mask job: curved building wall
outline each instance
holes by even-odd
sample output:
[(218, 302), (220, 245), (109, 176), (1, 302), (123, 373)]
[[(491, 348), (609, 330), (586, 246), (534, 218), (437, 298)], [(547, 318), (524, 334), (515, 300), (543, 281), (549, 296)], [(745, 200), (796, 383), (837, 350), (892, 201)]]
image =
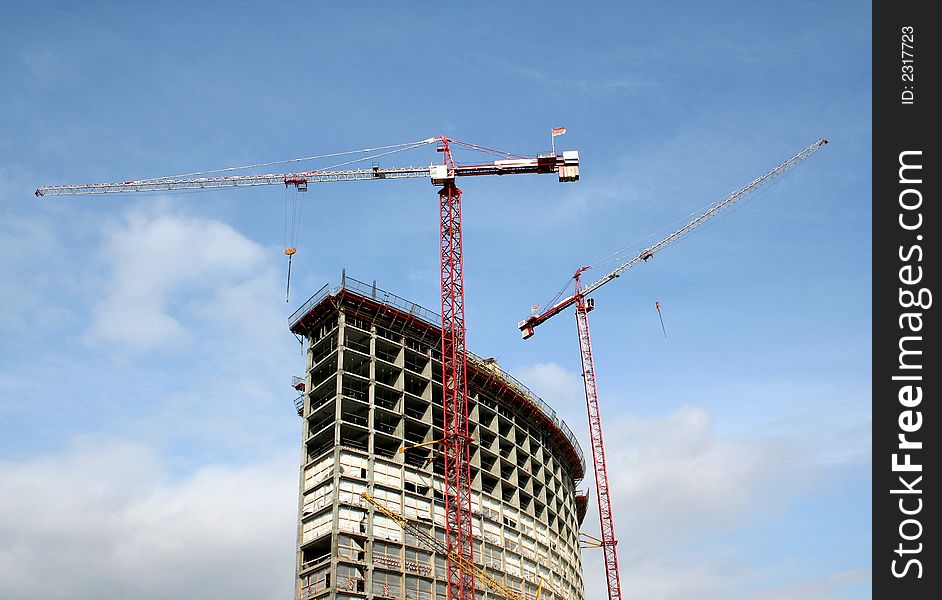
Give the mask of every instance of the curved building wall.
[[(376, 299), (375, 287), (371, 296), (351, 289), (349, 279), (339, 289), (324, 291), (292, 323), (292, 331), (308, 338), (306, 390), (300, 411), (304, 419), (298, 531), (297, 598), (445, 600), (445, 560), (359, 497), (365, 490), (387, 506), (405, 516), (442, 541), (445, 521), (441, 475), (443, 466), (434, 444), (404, 451), (400, 449), (442, 438), (440, 331), (431, 318)], [(578, 539), (580, 515), (575, 484), (585, 473), (581, 452), (565, 425), (523, 387), (490, 362), (469, 357), (469, 427), (473, 437), (471, 470), (475, 561), (532, 600), (542, 579), (544, 600), (583, 600), (584, 594)], [(477, 598), (499, 598), (479, 582), (476, 590)]]

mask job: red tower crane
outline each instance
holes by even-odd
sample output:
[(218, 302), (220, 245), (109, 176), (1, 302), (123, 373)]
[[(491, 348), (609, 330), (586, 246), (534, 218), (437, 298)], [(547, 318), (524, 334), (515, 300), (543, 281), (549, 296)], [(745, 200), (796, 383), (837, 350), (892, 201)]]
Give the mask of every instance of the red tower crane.
[(827, 140), (822, 138), (742, 188), (733, 192), (721, 200), (709, 206), (681, 227), (590, 285), (583, 287), (580, 276), (591, 267), (586, 266), (577, 270), (573, 276), (574, 290), (572, 295), (554, 304), (542, 313), (531, 316), (517, 324), (525, 340), (531, 337), (536, 327), (570, 306), (575, 306), (576, 318), (587, 406), (590, 439), (594, 464), (601, 530), (601, 537), (597, 543), (603, 550), (609, 600), (621, 600), (622, 596), (618, 566), (612, 508), (602, 430), (595, 370), (587, 315), (594, 307), (594, 299), (588, 296), (605, 284), (617, 278), (624, 272), (649, 259), (656, 253), (699, 227), (723, 211), (786, 172), (827, 144)]
[[(381, 150), (380, 154), (349, 161), (345, 165), (434, 143), (443, 154), (442, 164), (418, 167), (354, 169), (338, 170), (333, 168), (292, 173), (256, 175), (224, 175), (234, 170), (282, 163), (268, 163), (176, 176), (108, 183), (44, 186), (35, 191), (36, 196), (168, 191), (275, 185), (293, 186), (300, 191), (307, 191), (309, 183), (415, 178), (430, 178), (433, 185), (439, 186), (440, 222), (440, 255), (441, 277), (443, 435), (441, 446), (444, 458), (444, 490), (446, 521), (446, 545), (450, 553), (463, 558), (465, 562), (447, 561), (447, 600), (475, 600), (473, 570), (462, 568), (461, 564), (473, 564), (473, 552), (469, 430), (466, 367), (466, 338), (462, 241), (462, 193), (455, 183), (456, 177), (535, 173), (540, 174), (557, 173), (560, 183), (579, 180), (579, 157), (576, 151), (542, 153), (535, 157), (526, 157), (493, 150), (441, 136), (416, 142), (330, 155), (334, 156)], [(455, 162), (451, 150), (452, 144), (497, 155), (502, 159), (489, 163), (464, 165)], [(322, 157), (309, 157), (284, 162), (295, 162)]]

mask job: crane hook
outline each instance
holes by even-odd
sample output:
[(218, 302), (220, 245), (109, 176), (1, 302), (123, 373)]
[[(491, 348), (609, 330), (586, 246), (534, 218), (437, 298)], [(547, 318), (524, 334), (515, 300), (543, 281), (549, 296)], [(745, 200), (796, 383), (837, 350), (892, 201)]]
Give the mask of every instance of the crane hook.
[(286, 303), (290, 302), (290, 284), (292, 261), (293, 255), (297, 252), (296, 248), (286, 248), (283, 252), (287, 255), (289, 260), (288, 265), (287, 277), (286, 290)]

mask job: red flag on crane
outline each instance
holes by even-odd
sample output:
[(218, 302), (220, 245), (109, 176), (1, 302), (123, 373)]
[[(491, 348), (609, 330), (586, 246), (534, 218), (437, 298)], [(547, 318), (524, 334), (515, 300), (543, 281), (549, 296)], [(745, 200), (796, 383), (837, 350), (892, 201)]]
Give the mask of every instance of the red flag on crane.
[(552, 136), (556, 136), (561, 135), (566, 133), (566, 129), (565, 127), (561, 127), (559, 128), (554, 128), (551, 130)]

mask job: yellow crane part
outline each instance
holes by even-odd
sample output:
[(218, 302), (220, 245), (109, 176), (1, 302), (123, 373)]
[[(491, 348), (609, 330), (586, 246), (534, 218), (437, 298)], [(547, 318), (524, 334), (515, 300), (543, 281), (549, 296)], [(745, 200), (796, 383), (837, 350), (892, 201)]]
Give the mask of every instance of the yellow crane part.
[[(473, 574), (476, 579), (484, 582), (491, 590), (500, 594), (508, 600), (526, 600), (525, 595), (507, 586), (480, 566), (454, 551), (449, 549), (441, 542), (418, 527), (406, 517), (394, 511), (386, 506), (367, 492), (362, 492), (361, 496), (370, 503), (385, 516), (399, 524), (402, 529), (410, 532), (423, 542), (430, 549), (441, 554), (464, 572)], [(540, 576), (540, 583), (537, 590), (536, 600), (540, 600), (541, 592), (544, 580)]]

